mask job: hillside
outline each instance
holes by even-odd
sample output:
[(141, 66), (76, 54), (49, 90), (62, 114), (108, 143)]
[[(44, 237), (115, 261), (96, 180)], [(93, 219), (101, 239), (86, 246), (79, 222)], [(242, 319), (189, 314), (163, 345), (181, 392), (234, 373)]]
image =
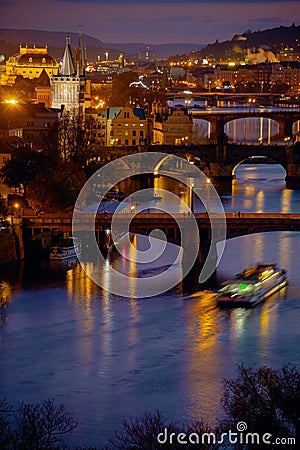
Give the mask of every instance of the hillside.
[(249, 49), (261, 47), (271, 50), (275, 53), (279, 51), (282, 43), (289, 46), (294, 47), (297, 45), (296, 39), (300, 39), (300, 26), (293, 25), (288, 27), (281, 26), (276, 28), (253, 32), (249, 30), (241, 35), (236, 35), (230, 40), (222, 42), (217, 42), (208, 45), (201, 50), (201, 55), (206, 56), (211, 55), (218, 59), (220, 58), (225, 59), (231, 55), (235, 55), (242, 54), (247, 46)]
[[(71, 37), (71, 45), (76, 47), (78, 40), (78, 34), (70, 32), (63, 32), (21, 29), (8, 29), (0, 28), (0, 54), (3, 54), (7, 57), (17, 52), (20, 43), (24, 44), (42, 46), (47, 44), (49, 48), (49, 52), (59, 59), (62, 56), (65, 43), (65, 38), (67, 34)], [(136, 55), (139, 50), (145, 50), (148, 46), (150, 51), (154, 51), (158, 58), (167, 58), (172, 55), (180, 54), (196, 50), (200, 50), (203, 46), (195, 44), (159, 44), (155, 45), (143, 43), (105, 43), (98, 39), (83, 33), (83, 40), (84, 44), (87, 48), (87, 54), (89, 59), (95, 59), (99, 54), (109, 50), (111, 58), (118, 57), (121, 51), (127, 54)]]

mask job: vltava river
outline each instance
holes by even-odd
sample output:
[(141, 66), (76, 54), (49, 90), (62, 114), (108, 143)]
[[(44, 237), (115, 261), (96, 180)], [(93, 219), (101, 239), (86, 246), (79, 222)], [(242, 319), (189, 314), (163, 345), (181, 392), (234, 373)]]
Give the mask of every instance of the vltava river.
[[(129, 299), (114, 296), (101, 289), (90, 280), (79, 265), (69, 269), (46, 261), (39, 263), (1, 268), (1, 293), (9, 298), (9, 303), (3, 312), (0, 330), (0, 394), (13, 403), (23, 400), (33, 402), (48, 398), (61, 402), (80, 419), (81, 425), (69, 440), (69, 444), (94, 446), (106, 443), (120, 427), (123, 418), (161, 410), (165, 417), (182, 422), (203, 417), (212, 424), (221, 413), (219, 405), (224, 377), (233, 377), (236, 372), (236, 364), (241, 362), (253, 366), (268, 364), (276, 368), (287, 362), (300, 363), (300, 276), (300, 233), (277, 232), (246, 236), (228, 241), (218, 271), (218, 281), (229, 278), (243, 268), (258, 261), (276, 262), (288, 271), (289, 287), (250, 311), (242, 308), (229, 310), (217, 308), (213, 292), (200, 292), (196, 282), (194, 286), (182, 284), (166, 294), (148, 299)], [(300, 212), (300, 192), (285, 190), (283, 169), (276, 165), (266, 166), (244, 165), (237, 169), (232, 195), (224, 197), (225, 209), (233, 211), (263, 211)], [(158, 182), (163, 186), (164, 182), (161, 177)], [(109, 265), (106, 274), (109, 281)]]

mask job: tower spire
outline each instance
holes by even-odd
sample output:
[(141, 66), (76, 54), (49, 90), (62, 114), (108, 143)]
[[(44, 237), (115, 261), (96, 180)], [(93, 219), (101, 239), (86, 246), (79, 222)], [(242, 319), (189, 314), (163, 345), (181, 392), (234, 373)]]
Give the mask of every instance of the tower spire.
[(78, 68), (77, 75), (80, 76), (85, 76), (85, 67), (86, 63), (85, 59), (84, 48), (82, 42), (82, 31), (80, 26), (79, 29), (79, 37), (77, 53), (77, 64)]
[(70, 38), (68, 35), (66, 38), (66, 45), (63, 58), (61, 69), (61, 75), (70, 76), (75, 74), (75, 68), (71, 49), (70, 42)]

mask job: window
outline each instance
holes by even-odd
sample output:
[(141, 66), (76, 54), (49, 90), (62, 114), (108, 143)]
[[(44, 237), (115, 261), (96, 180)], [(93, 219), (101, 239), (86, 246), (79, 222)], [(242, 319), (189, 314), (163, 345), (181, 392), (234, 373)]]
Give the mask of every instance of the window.
[(128, 145), (128, 141), (129, 143), (128, 139), (125, 139), (125, 145), (129, 146)]
[(132, 141), (132, 145), (136, 145), (136, 140), (134, 138)]
[(125, 130), (124, 134), (126, 135), (124, 136), (128, 136), (129, 134), (128, 130)]
[(42, 59), (42, 63), (46, 63), (46, 58), (43, 57)]
[(32, 57), (29, 57), (29, 61), (28, 59), (29, 63), (30, 63), (34, 62), (33, 61)]
[(136, 136), (136, 130), (133, 130), (132, 132), (132, 136)]
[(112, 129), (110, 132), (110, 136), (114, 136), (114, 131)]
[(129, 118), (129, 112), (124, 112), (123, 118), (124, 117), (125, 118)]
[(122, 131), (120, 130), (118, 130), (117, 135), (120, 136), (122, 135)]
[(143, 130), (141, 130), (140, 133), (140, 137), (143, 138), (144, 136)]

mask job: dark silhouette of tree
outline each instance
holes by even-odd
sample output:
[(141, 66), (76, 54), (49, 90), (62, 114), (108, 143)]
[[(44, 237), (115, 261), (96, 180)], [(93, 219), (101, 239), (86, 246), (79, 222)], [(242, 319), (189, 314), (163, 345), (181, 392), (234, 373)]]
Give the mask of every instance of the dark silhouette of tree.
[(127, 102), (131, 99), (133, 101), (138, 98), (139, 103), (142, 104), (142, 101), (145, 95), (145, 89), (138, 87), (130, 87), (130, 83), (138, 81), (138, 77), (136, 72), (129, 71), (118, 74), (115, 80), (112, 85), (112, 90), (111, 97), (109, 101), (109, 106), (114, 107), (124, 107)]
[(43, 153), (35, 151), (28, 147), (24, 146), (13, 150), (11, 157), (5, 164), (1, 170), (1, 174), (5, 184), (11, 187), (19, 187), (21, 184), (23, 188), (23, 196), (26, 200), (26, 192), (28, 183), (34, 179), (38, 174), (46, 171), (53, 165), (53, 161)]
[(28, 201), (33, 208), (48, 212), (52, 212), (65, 210), (74, 206), (78, 195), (86, 180), (86, 177), (83, 169), (77, 164), (71, 161), (67, 162), (61, 162), (57, 166), (46, 172), (40, 174), (32, 181), (28, 184)]
[(13, 432), (11, 428), (11, 423), (13, 411), (14, 411), (12, 406), (8, 404), (8, 403), (5, 399), (1, 399), (0, 402), (0, 448), (3, 449), (9, 448), (9, 444), (13, 441)]
[[(270, 433), (275, 437), (295, 437), (299, 441), (300, 433), (300, 375), (295, 366), (289, 364), (284, 366), (280, 369), (276, 370), (266, 366), (262, 366), (256, 370), (240, 365), (238, 368), (238, 375), (236, 379), (229, 379), (225, 380), (224, 389), (224, 395), (222, 399), (222, 404), (231, 421), (235, 424), (241, 420), (247, 423), (247, 431), (261, 434)], [(288, 445), (284, 448), (289, 448)]]
[(94, 153), (97, 139), (98, 125), (94, 118), (90, 117), (84, 117), (80, 112), (76, 115), (72, 116), (67, 114), (60, 120), (59, 124), (58, 137), (60, 153), (61, 157), (65, 162), (70, 161), (76, 162), (84, 167), (87, 165), (88, 161)]
[(8, 214), (8, 208), (5, 200), (0, 194), (0, 218), (5, 218)]
[[(179, 450), (183, 448), (188, 449), (213, 450), (219, 448), (219, 444), (213, 442), (212, 436), (207, 436), (213, 430), (201, 421), (194, 422), (188, 426), (180, 426), (173, 422), (167, 422), (158, 411), (153, 415), (147, 412), (140, 418), (133, 418), (128, 420), (124, 420), (122, 425), (123, 431), (116, 434), (115, 440), (111, 441), (112, 448), (119, 450), (157, 450), (166, 449)], [(187, 437), (194, 433), (198, 435), (200, 443), (195, 446), (195, 440), (192, 444)], [(180, 440), (185, 439), (186, 443), (184, 445), (178, 441), (178, 436), (181, 434)], [(164, 433), (161, 437), (160, 443), (157, 436), (161, 433)], [(204, 438), (203, 443), (201, 443), (203, 433), (207, 434)], [(170, 436), (174, 433), (173, 437), (171, 437), (172, 443), (170, 443)], [(182, 435), (183, 432), (187, 436), (184, 438)]]
[(4, 450), (16, 449), (17, 450), (58, 450), (67, 448), (64, 443), (64, 436), (70, 433), (78, 427), (79, 423), (65, 408), (62, 404), (56, 405), (52, 399), (48, 399), (39, 403), (35, 404), (21, 402), (15, 409), (4, 400), (0, 400), (0, 448)]

